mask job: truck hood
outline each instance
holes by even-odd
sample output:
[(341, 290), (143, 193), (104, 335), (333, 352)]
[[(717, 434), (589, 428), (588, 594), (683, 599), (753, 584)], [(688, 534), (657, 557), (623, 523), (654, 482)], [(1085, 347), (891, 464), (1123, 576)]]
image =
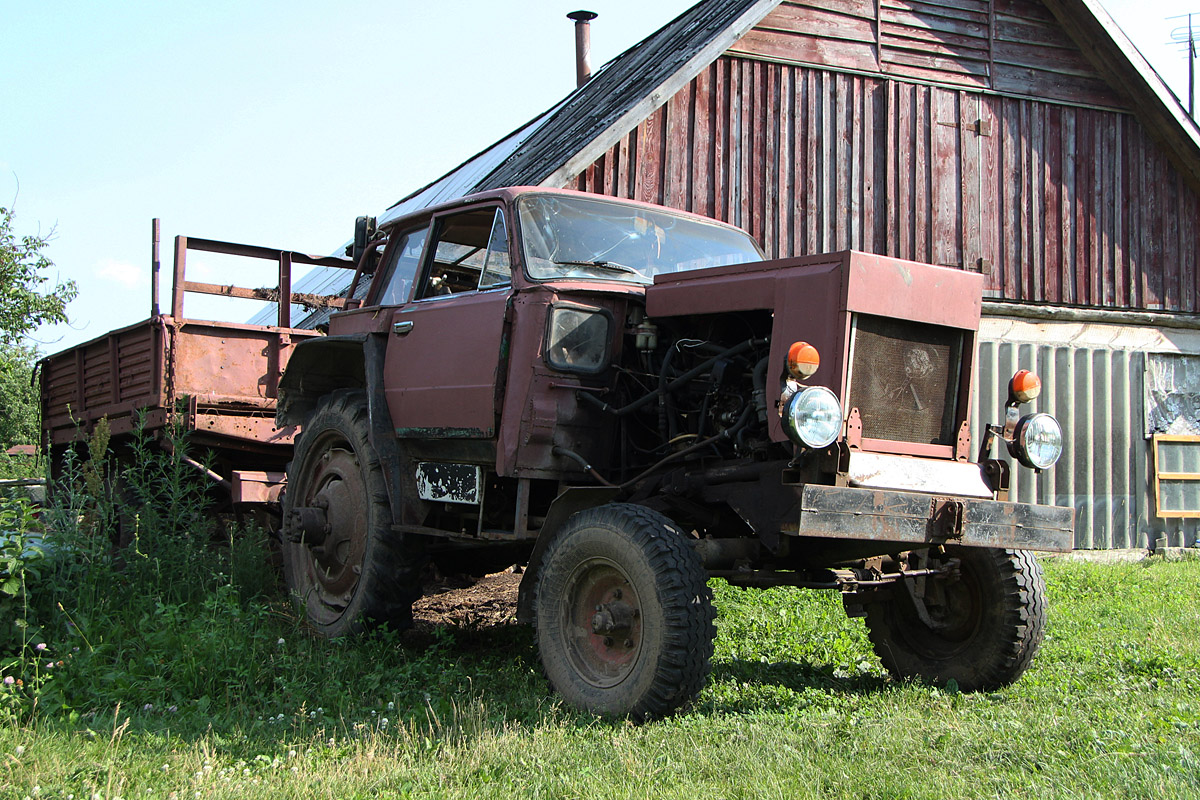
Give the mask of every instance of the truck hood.
[(840, 252), (799, 258), (780, 259), (657, 276), (654, 285), (646, 289), (647, 313), (652, 317), (762, 309), (780, 312), (804, 309), (807, 314), (857, 312), (977, 331), (982, 305), (983, 276), (977, 273), (853, 251)]
[[(969, 375), (974, 361), (975, 341), (981, 315), (983, 278), (980, 274), (853, 251), (844, 251), (810, 257), (783, 259), (658, 276), (654, 285), (646, 289), (646, 312), (651, 319), (759, 310), (772, 314), (772, 331), (768, 365), (768, 396), (784, 384), (786, 353), (792, 342), (805, 341), (815, 346), (821, 355), (821, 365), (807, 384), (827, 386), (843, 400), (844, 413), (849, 413), (847, 394), (855, 315), (865, 315), (964, 330), (963, 370)], [(767, 415), (771, 437), (780, 442), (786, 438), (776, 415)], [(969, 406), (968, 396), (961, 407)]]

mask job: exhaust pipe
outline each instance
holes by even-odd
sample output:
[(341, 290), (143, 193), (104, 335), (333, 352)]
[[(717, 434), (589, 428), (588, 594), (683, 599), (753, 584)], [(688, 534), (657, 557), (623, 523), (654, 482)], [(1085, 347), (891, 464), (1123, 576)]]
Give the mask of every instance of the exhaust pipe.
[(568, 13), (567, 18), (575, 21), (576, 58), (577, 88), (581, 87), (591, 79), (590, 51), (590, 21), (598, 17), (596, 13), (584, 10)]

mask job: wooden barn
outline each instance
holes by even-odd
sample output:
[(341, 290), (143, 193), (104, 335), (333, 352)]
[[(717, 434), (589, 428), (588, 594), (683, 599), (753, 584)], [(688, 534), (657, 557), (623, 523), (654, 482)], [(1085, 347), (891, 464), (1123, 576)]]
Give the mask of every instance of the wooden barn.
[(1200, 491), (1200, 130), (1096, 0), (705, 0), (614, 60), (556, 107), (392, 208), (394, 214), (491, 187), (529, 184), (567, 187), (654, 202), (715, 217), (749, 229), (772, 257), (851, 248), (982, 272), (988, 286), (974, 425), (1000, 419), (1006, 380), (1018, 366), (1036, 368), (1047, 386), (1039, 405), (1061, 419), (1069, 444), (1055, 469), (1014, 482), (1018, 499), (1077, 507), (1077, 548), (1195, 545)]

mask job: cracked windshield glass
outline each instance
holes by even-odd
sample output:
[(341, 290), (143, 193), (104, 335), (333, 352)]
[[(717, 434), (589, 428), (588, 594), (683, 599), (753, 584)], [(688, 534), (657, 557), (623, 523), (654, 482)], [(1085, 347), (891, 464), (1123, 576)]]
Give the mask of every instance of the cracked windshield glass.
[(759, 248), (749, 236), (736, 229), (666, 212), (597, 199), (549, 195), (533, 195), (520, 198), (519, 207), (525, 259), (530, 278), (538, 280), (569, 278), (601, 279), (650, 284), (655, 275), (764, 260)]

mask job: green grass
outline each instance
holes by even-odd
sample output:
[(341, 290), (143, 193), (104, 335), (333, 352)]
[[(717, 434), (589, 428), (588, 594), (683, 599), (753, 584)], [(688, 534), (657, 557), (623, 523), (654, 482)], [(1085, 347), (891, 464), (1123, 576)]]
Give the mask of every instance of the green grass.
[(845, 618), (837, 595), (786, 589), (759, 591), (716, 586), (719, 632), (712, 680), (690, 711), (645, 725), (600, 720), (562, 708), (540, 675), (531, 634), (522, 628), (443, 628), (434, 632), (330, 643), (308, 637), (276, 595), (256, 596), (224, 582), (194, 602), (133, 602), (105, 607), (75, 628), (46, 626), (51, 667), (33, 708), (0, 725), (0, 797), (111, 798), (503, 797), (858, 798), (885, 797), (1200, 797), (1200, 561), (1107, 565), (1046, 562), (1052, 605), (1046, 641), (1030, 672), (1005, 691), (972, 695), (889, 680), (871, 652), (861, 621)]

